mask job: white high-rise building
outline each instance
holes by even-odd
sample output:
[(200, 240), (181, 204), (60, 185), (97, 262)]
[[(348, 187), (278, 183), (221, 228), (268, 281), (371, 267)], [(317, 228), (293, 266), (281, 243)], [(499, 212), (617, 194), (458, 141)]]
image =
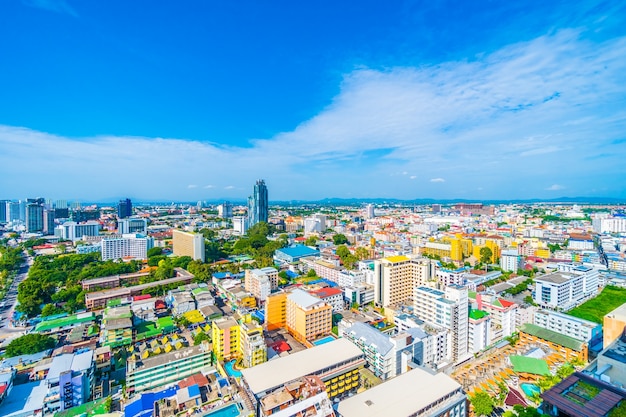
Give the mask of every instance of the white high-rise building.
[(595, 217), (592, 222), (593, 228), (596, 233), (622, 233), (626, 232), (626, 217), (609, 217), (603, 218)]
[(85, 236), (98, 236), (101, 226), (99, 222), (95, 221), (88, 221), (84, 223), (77, 223), (72, 221), (68, 221), (55, 228), (55, 234), (65, 240), (70, 240), (74, 241), (81, 240)]
[(374, 206), (372, 204), (368, 204), (365, 208), (364, 212), (366, 220), (367, 219), (373, 219), (375, 216)]
[(147, 220), (143, 218), (134, 218), (126, 218), (118, 219), (118, 234), (129, 234), (136, 233), (147, 234)]
[(599, 272), (593, 268), (575, 264), (559, 264), (557, 272), (541, 276), (535, 278), (535, 290), (534, 301), (539, 305), (546, 308), (568, 310), (583, 302), (584, 300), (597, 294), (599, 286)]
[(122, 259), (147, 259), (147, 251), (153, 247), (154, 243), (153, 238), (140, 234), (126, 234), (121, 237), (103, 238), (101, 242), (102, 254), (102, 261)]
[(237, 216), (232, 218), (233, 226), (234, 231), (240, 235), (242, 235), (242, 236), (246, 234), (248, 229), (248, 221), (247, 217), (241, 216)]
[(450, 285), (443, 291), (427, 287), (421, 286), (415, 289), (415, 295), (414, 312), (416, 316), (428, 323), (431, 323), (437, 326), (447, 328), (450, 332), (450, 359), (455, 363), (467, 359), (468, 355), (468, 316), (469, 312), (468, 293), (466, 288), (455, 285)]
[(517, 270), (523, 268), (523, 257), (519, 254), (517, 250), (506, 250), (502, 251), (500, 259), (500, 266), (503, 271), (508, 271), (517, 272)]

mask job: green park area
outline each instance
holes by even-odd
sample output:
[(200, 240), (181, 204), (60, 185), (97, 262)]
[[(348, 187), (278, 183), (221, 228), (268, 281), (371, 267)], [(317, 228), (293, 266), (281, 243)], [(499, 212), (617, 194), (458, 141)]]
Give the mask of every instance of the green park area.
[(603, 317), (608, 313), (625, 303), (626, 303), (626, 288), (621, 288), (613, 286), (607, 286), (598, 296), (569, 311), (568, 314), (576, 317), (598, 323), (603, 323)]

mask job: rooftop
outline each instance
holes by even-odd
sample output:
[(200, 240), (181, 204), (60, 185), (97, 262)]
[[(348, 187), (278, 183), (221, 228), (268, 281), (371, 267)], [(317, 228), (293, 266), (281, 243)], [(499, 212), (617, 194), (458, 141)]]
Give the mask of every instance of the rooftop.
[(368, 345), (374, 345), (377, 347), (379, 354), (385, 355), (393, 348), (393, 344), (389, 339), (389, 337), (368, 324), (357, 322), (345, 331), (345, 333), (349, 333), (356, 339), (363, 339), (363, 342)]
[(520, 327), (520, 331), (554, 343), (576, 351), (580, 351), (584, 348), (585, 343), (575, 339), (556, 332), (530, 323), (526, 323)]
[(465, 394), (461, 390), (461, 386), (455, 381), (443, 373), (439, 373), (434, 375), (420, 368), (417, 368), (340, 402), (338, 406), (338, 412), (343, 417), (372, 417), (376, 416), (401, 417), (416, 415), (422, 409), (441, 400), (457, 391), (458, 399), (465, 398)]
[(399, 256), (391, 256), (383, 259), (391, 263), (396, 263), (405, 262), (410, 260), (410, 258), (406, 256), (401, 255)]
[(319, 253), (319, 251), (303, 245), (297, 245), (291, 247), (279, 249), (275, 252), (280, 252), (288, 256), (295, 257), (301, 257), (314, 255)]
[(555, 273), (548, 274), (541, 276), (535, 278), (535, 281), (541, 281), (556, 284), (561, 284), (569, 281), (572, 277), (572, 275), (566, 274), (559, 272), (553, 272)]
[(299, 289), (295, 289), (288, 295), (288, 299), (298, 305), (302, 308), (309, 308), (324, 302), (317, 297), (316, 297), (303, 290)]
[(254, 394), (259, 394), (278, 387), (288, 382), (301, 377), (312, 374), (346, 361), (363, 358), (363, 354), (360, 349), (347, 339), (339, 339), (320, 345), (246, 369), (241, 370), (244, 379)]
[(527, 373), (537, 375), (548, 376), (551, 374), (547, 363), (545, 360), (530, 357), (515, 355), (511, 355), (509, 358), (513, 366), (514, 372), (519, 373)]

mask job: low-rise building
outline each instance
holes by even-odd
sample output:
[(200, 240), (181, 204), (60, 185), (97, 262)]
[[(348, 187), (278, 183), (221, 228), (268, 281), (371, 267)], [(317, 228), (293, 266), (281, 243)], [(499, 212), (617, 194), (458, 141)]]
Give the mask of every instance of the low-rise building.
[(593, 342), (601, 340), (602, 335), (602, 325), (597, 323), (582, 319), (566, 314), (548, 310), (539, 310), (534, 313), (533, 323), (539, 326), (573, 338), (585, 342), (591, 346)]
[(585, 362), (588, 360), (588, 346), (585, 342), (569, 337), (548, 329), (529, 323), (522, 326), (519, 330), (519, 335), (520, 341), (529, 344), (535, 344), (544, 345), (549, 349), (561, 353), (567, 361), (579, 360)]
[(262, 417), (270, 416), (279, 417), (299, 416), (318, 417), (334, 417), (335, 415), (332, 405), (327, 393), (325, 384), (318, 376), (310, 375), (289, 382), (267, 394), (259, 399), (259, 411), (258, 415)]
[(467, 397), (461, 386), (451, 378), (443, 373), (433, 374), (421, 368), (413, 370), (344, 400), (340, 402), (337, 409), (340, 417), (348, 417), (381, 416), (392, 417), (415, 417), (464, 416), (468, 415), (467, 402)]

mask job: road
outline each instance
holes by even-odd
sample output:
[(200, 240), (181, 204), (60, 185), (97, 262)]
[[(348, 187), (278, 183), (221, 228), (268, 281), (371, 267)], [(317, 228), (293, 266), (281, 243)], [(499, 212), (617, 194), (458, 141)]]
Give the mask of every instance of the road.
[(23, 327), (16, 327), (12, 325), (11, 320), (17, 301), (17, 289), (19, 284), (27, 277), (29, 268), (32, 264), (33, 260), (31, 257), (27, 257), (26, 262), (22, 264), (4, 300), (1, 301), (6, 304), (0, 310), (0, 343), (16, 338), (24, 334), (29, 328)]

